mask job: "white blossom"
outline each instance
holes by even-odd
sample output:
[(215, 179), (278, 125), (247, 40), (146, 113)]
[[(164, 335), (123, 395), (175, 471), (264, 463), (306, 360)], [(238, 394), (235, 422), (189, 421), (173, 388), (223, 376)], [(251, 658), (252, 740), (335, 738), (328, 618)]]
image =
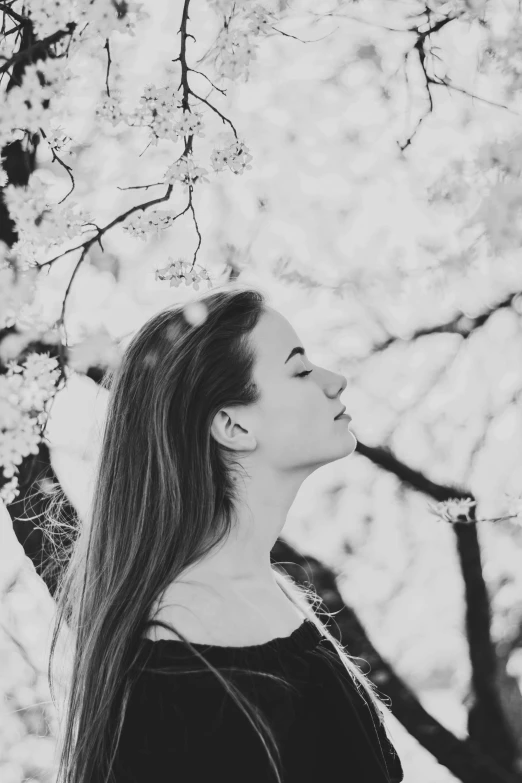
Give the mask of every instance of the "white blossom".
[(247, 9), (244, 15), (244, 19), (249, 22), (249, 32), (258, 35), (266, 33), (268, 28), (271, 23), (276, 21), (276, 15), (268, 10), (258, 2), (252, 7)]
[(67, 24), (74, 20), (76, 10), (75, 3), (70, 0), (53, 0), (52, 3), (47, 0), (25, 0), (25, 10), (31, 18), (35, 32), (38, 38), (43, 38), (61, 29), (66, 28)]
[(428, 507), (430, 512), (444, 521), (452, 523), (459, 521), (471, 522), (469, 515), (471, 507), (476, 506), (476, 502), (471, 498), (452, 498), (433, 504), (428, 502)]
[(46, 133), (46, 143), (57, 152), (65, 151), (70, 146), (72, 139), (61, 126), (56, 125), (56, 122), (53, 120), (49, 129)]
[(37, 270), (26, 271), (19, 268), (15, 272), (13, 259), (17, 257), (15, 252), (13, 248), (4, 256), (6, 265), (0, 269), (0, 330), (15, 324), (18, 316), (23, 308), (34, 300)]
[(96, 107), (96, 116), (101, 119), (107, 120), (114, 126), (125, 120), (125, 114), (121, 106), (119, 97), (114, 94), (112, 96), (104, 98), (102, 102)]
[[(7, 372), (0, 377), (0, 467), (5, 478), (13, 479), (18, 471), (18, 466), (27, 455), (38, 453), (41, 426), (46, 422), (47, 414), (46, 405), (55, 392), (56, 382), (59, 376), (58, 361), (47, 354), (30, 353), (20, 365), (13, 361), (7, 362)], [(1, 495), (5, 502), (13, 502), (5, 498), (17, 495), (17, 482), (12, 481), (7, 489)]]
[(53, 100), (64, 92), (65, 87), (72, 77), (65, 58), (49, 58), (35, 63), (28, 64), (24, 72), (21, 84), (12, 88), (9, 92), (1, 94), (2, 105), (0, 109), (0, 140), (13, 140), (17, 138), (23, 138), (25, 130), (34, 133), (39, 131), (40, 127), (46, 128), (50, 126), (52, 115)]
[(116, 4), (110, 0), (52, 0), (25, 0), (24, 4), (27, 12), (30, 16), (36, 33), (40, 39), (59, 30), (66, 29), (68, 24), (72, 22), (76, 23), (75, 35), (81, 35), (82, 39), (87, 38), (100, 37), (105, 40), (115, 31), (134, 34), (135, 23), (149, 16), (143, 9), (143, 4), (128, 2), (125, 15), (119, 18)]
[(236, 0), (207, 0), (208, 4), (212, 7), (215, 12), (222, 14), (228, 17), (232, 11), (237, 4)]
[(49, 202), (48, 187), (36, 173), (31, 176), (27, 187), (16, 187), (9, 184), (4, 190), (4, 197), (11, 217), (16, 223), (18, 232), (22, 238), (31, 243), (40, 244), (45, 241), (48, 246), (61, 242), (65, 238), (73, 238), (79, 233), (79, 229), (90, 219), (76, 203), (68, 201), (63, 204), (53, 204)]
[(4, 484), (0, 490), (0, 497), (5, 504), (8, 505), (13, 502), (19, 493), (19, 488), (18, 490), (19, 483), (17, 477), (13, 476), (9, 481)]
[(204, 127), (201, 114), (196, 112), (185, 112), (180, 120), (176, 122), (174, 127), (177, 133), (181, 136), (196, 135), (204, 138), (205, 134), (201, 132)]
[(174, 221), (176, 216), (165, 210), (152, 210), (146, 212), (142, 210), (131, 215), (123, 225), (122, 228), (132, 236), (145, 240), (151, 235), (159, 235), (161, 231), (169, 227)]
[[(193, 112), (193, 120), (185, 119), (182, 107), (183, 92), (171, 83), (162, 87), (158, 87), (153, 84), (148, 84), (144, 89), (139, 104), (132, 113), (128, 114), (126, 120), (129, 125), (140, 125), (150, 127), (151, 133), (150, 142), (153, 146), (157, 145), (158, 139), (163, 138), (176, 142), (187, 132), (193, 132), (197, 135), (202, 135), (201, 130), (203, 126), (201, 115)], [(195, 130), (190, 130), (192, 123)]]
[(231, 132), (230, 134), (223, 134), (221, 144), (219, 148), (215, 148), (211, 154), (210, 161), (214, 171), (222, 171), (226, 166), (236, 174), (241, 174), (245, 171), (253, 168), (249, 164), (253, 157), (249, 152), (244, 142), (237, 140)]
[(169, 184), (174, 184), (177, 180), (187, 188), (197, 182), (209, 182), (205, 176), (209, 171), (196, 165), (192, 159), (185, 156), (178, 160), (167, 169), (164, 176), (164, 181)]
[(241, 76), (246, 74), (250, 60), (256, 58), (255, 49), (251, 42), (250, 38), (246, 31), (228, 28), (221, 32), (219, 39), (219, 50), (216, 62), (217, 69), (220, 76), (232, 79), (237, 79)]
[(169, 264), (164, 268), (155, 270), (155, 280), (170, 280), (170, 287), (180, 287), (183, 278), (186, 286), (192, 285), (195, 291), (199, 291), (199, 285), (202, 280), (207, 280), (208, 289), (212, 287), (212, 282), (207, 271), (198, 264), (198, 272), (193, 265), (181, 258), (175, 261), (170, 257), (168, 257)]

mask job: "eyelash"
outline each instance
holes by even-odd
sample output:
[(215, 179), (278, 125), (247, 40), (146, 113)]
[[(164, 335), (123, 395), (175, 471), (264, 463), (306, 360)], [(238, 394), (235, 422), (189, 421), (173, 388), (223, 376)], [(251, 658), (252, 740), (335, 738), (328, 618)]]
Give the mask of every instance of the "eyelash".
[(311, 369), (310, 371), (306, 371), (296, 375), (296, 377), (304, 377), (308, 375), (313, 371)]

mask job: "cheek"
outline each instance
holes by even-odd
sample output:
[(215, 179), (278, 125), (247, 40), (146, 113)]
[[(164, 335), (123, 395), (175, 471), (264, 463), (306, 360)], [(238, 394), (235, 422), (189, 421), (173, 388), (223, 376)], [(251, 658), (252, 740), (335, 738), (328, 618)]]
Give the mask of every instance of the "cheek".
[(261, 437), (274, 449), (281, 449), (287, 452), (292, 449), (292, 444), (298, 449), (308, 443), (317, 443), (318, 439), (325, 436), (327, 428), (317, 409), (317, 404), (302, 400), (294, 400), (291, 404), (279, 407), (269, 422), (261, 428)]
[(289, 439), (303, 442), (312, 433), (325, 432), (325, 425), (324, 406), (321, 407), (320, 391), (309, 379), (295, 379), (292, 385), (273, 389), (271, 394), (265, 396), (263, 419), (259, 424), (259, 431), (261, 439), (272, 444), (288, 444)]

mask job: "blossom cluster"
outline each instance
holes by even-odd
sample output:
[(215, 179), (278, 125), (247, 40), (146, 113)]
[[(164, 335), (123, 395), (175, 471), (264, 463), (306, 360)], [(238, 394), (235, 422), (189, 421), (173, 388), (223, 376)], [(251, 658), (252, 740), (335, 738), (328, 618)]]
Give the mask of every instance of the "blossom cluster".
[(204, 137), (204, 126), (202, 114), (196, 111), (186, 110), (183, 105), (183, 92), (170, 83), (164, 86), (160, 87), (150, 83), (145, 87), (138, 106), (129, 114), (122, 118), (131, 126), (138, 125), (149, 127), (151, 132), (150, 143), (155, 147), (160, 139), (169, 139), (175, 143), (185, 136), (192, 135)]
[(241, 76), (246, 74), (248, 66), (252, 59), (257, 59), (254, 45), (247, 32), (235, 29), (226, 29), (222, 34), (220, 40), (220, 49), (216, 60), (219, 76), (237, 80)]
[(428, 503), (430, 512), (442, 520), (451, 523), (459, 521), (471, 522), (469, 515), (471, 507), (476, 506), (476, 502), (471, 498), (452, 498), (434, 504)]
[(165, 268), (155, 270), (155, 280), (170, 280), (170, 287), (180, 287), (183, 278), (186, 286), (192, 285), (195, 291), (199, 291), (199, 285), (202, 280), (207, 280), (208, 289), (212, 287), (212, 282), (207, 271), (198, 265), (200, 271), (196, 272), (192, 264), (185, 261), (181, 258), (175, 261), (170, 257), (168, 257), (169, 263)]
[[(0, 329), (5, 329), (17, 324), (22, 331), (30, 330), (34, 321), (34, 311), (37, 307), (35, 301), (36, 282), (38, 271), (35, 267), (24, 269), (18, 258), (18, 254), (0, 242)], [(5, 361), (4, 351), (7, 343), (12, 339), (12, 334), (6, 334), (0, 344), (0, 361)], [(28, 310), (32, 310), (30, 319), (31, 324), (24, 323), (24, 315)]]
[(114, 126), (118, 125), (120, 122), (125, 120), (125, 114), (122, 108), (119, 97), (113, 92), (113, 95), (109, 97), (105, 97), (97, 107), (95, 113), (97, 118), (106, 120)]
[(427, 503), (429, 512), (442, 521), (452, 524), (459, 523), (474, 524), (478, 522), (488, 521), (495, 522), (510, 519), (517, 520), (514, 524), (522, 524), (522, 495), (516, 495), (506, 492), (505, 495), (508, 499), (507, 505), (506, 514), (496, 518), (489, 518), (481, 519), (476, 517), (470, 518), (470, 509), (478, 504), (471, 498), (450, 498), (445, 501), (441, 501), (437, 503)]
[(252, 160), (252, 156), (249, 152), (244, 142), (237, 140), (231, 132), (230, 134), (223, 134), (222, 146), (213, 150), (210, 160), (214, 171), (222, 171), (226, 165), (227, 167), (236, 174), (242, 174), (245, 169), (252, 169), (252, 166), (248, 163)]
[(9, 142), (19, 139), (23, 139), (26, 133), (37, 133), (42, 126), (46, 131), (50, 125), (52, 117), (50, 110), (51, 100), (63, 93), (64, 89), (71, 78), (70, 72), (62, 59), (54, 58), (49, 58), (34, 64), (30, 64), (26, 66), (21, 84), (0, 95), (0, 148)]
[(16, 223), (18, 231), (21, 235), (25, 243), (29, 243), (35, 246), (45, 244), (49, 247), (62, 241), (66, 238), (72, 238), (78, 235), (80, 228), (90, 219), (75, 202), (68, 202), (62, 205), (50, 203), (48, 190), (48, 186), (36, 172), (31, 177), (26, 187), (16, 187), (10, 184), (3, 190), (5, 202), (11, 217)]
[[(37, 37), (42, 38), (59, 30), (66, 29), (68, 24), (75, 23), (78, 31), (78, 37), (99, 37), (106, 40), (115, 30), (121, 33), (134, 33), (136, 22), (149, 16), (142, 9), (142, 4), (133, 2), (116, 3), (111, 0), (55, 0), (51, 3), (47, 0), (25, 0), (24, 4), (25, 10), (31, 18)], [(125, 8), (125, 14), (120, 12)]]
[(208, 182), (208, 180), (205, 176), (209, 171), (196, 165), (192, 159), (184, 155), (168, 168), (164, 176), (164, 181), (169, 184), (173, 184), (178, 181), (187, 188), (197, 182), (203, 181)]
[[(47, 58), (26, 65), (21, 82), (0, 95), (0, 148), (12, 141), (23, 138), (26, 134), (37, 133), (41, 127), (47, 133), (53, 110), (56, 106), (56, 98), (63, 94), (64, 88), (72, 77), (68, 64), (72, 50), (81, 45), (84, 50), (89, 42), (99, 47), (100, 39), (105, 40), (115, 31), (122, 33), (134, 34), (135, 24), (148, 16), (139, 3), (129, 2), (118, 4), (108, 0), (55, 0), (51, 3), (46, 0), (25, 0), (23, 11), (31, 20), (36, 38), (41, 40), (50, 35), (67, 30), (71, 33), (60, 38)], [(6, 60), (13, 52), (7, 48), (5, 54)]]
[(241, 76), (248, 77), (248, 67), (251, 60), (256, 59), (256, 46), (253, 38), (267, 32), (271, 24), (275, 19), (275, 14), (267, 10), (265, 6), (257, 3), (250, 7), (246, 5), (238, 9), (237, 22), (238, 26), (234, 27), (229, 24), (223, 27), (218, 40), (218, 52), (216, 58), (216, 65), (219, 76), (236, 80)]
[[(159, 236), (163, 230), (171, 226), (175, 220), (177, 216), (166, 210), (154, 210), (148, 211), (140, 210), (129, 217), (123, 225), (123, 229), (131, 236), (145, 240), (151, 235)], [(223, 145), (220, 149), (215, 149), (211, 156), (211, 163), (215, 171), (221, 171), (226, 166), (236, 174), (242, 174), (244, 170), (253, 168), (249, 163), (252, 158), (245, 144), (235, 139), (233, 134), (224, 134)], [(180, 182), (186, 189), (198, 182), (208, 182), (206, 169), (197, 165), (190, 156), (182, 156), (165, 171), (164, 178), (165, 183), (172, 184)]]
[(73, 139), (66, 133), (62, 127), (53, 120), (51, 120), (50, 126), (46, 132), (46, 143), (57, 152), (61, 152), (68, 148)]
[(175, 142), (181, 137), (176, 128), (176, 121), (180, 119), (179, 114), (182, 108), (182, 91), (170, 83), (160, 88), (153, 84), (149, 84), (145, 87), (138, 106), (132, 118), (137, 119), (140, 124), (148, 126), (151, 131), (151, 144), (156, 145), (159, 138), (166, 138)]
[(142, 210), (132, 214), (123, 225), (122, 227), (130, 235), (142, 239), (147, 239), (150, 234), (158, 236), (161, 234), (162, 230), (168, 228), (177, 217), (166, 210), (153, 210), (146, 212)]
[(48, 354), (34, 353), (29, 354), (21, 365), (13, 361), (8, 362), (6, 374), (0, 376), (0, 466), (3, 470), (3, 476), (11, 480), (0, 489), (0, 496), (5, 503), (10, 504), (18, 494), (17, 467), (28, 454), (37, 454), (41, 437), (40, 429), (47, 419), (48, 413), (46, 407), (49, 400), (53, 397), (59, 375), (58, 362)]
[(151, 84), (146, 85), (140, 98), (139, 104), (130, 111), (124, 111), (121, 102), (121, 97), (114, 89), (110, 97), (104, 97), (96, 110), (96, 117), (109, 121), (114, 127), (123, 121), (131, 127), (141, 126), (150, 128), (151, 133), (149, 144), (157, 147), (158, 139), (169, 139), (174, 142), (188, 135), (204, 137), (204, 128), (203, 117), (201, 113), (183, 108), (183, 92), (170, 83), (162, 87)]

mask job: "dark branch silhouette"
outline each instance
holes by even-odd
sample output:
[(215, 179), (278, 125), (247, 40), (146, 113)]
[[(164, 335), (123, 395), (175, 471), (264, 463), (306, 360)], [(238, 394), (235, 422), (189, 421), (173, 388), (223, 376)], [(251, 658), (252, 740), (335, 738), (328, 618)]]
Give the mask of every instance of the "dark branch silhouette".
[(302, 554), (282, 539), (278, 539), (271, 552), (271, 561), (301, 584), (311, 583), (321, 597), (327, 610), (334, 614), (340, 633), (336, 633), (336, 627), (329, 624), (329, 630), (346, 648), (348, 653), (364, 660), (369, 664), (369, 672), (364, 665), (363, 670), (383, 694), (390, 699), (393, 713), (408, 732), (442, 764), (463, 783), (521, 783), (521, 776), (509, 771), (488, 754), (485, 748), (471, 738), (459, 739), (426, 711), (412, 690), (396, 673), (390, 663), (385, 660), (374, 647), (353, 608), (347, 605), (340, 595), (333, 570), (312, 556)]
[[(491, 634), (491, 615), (490, 602), (483, 574), (477, 527), (475, 523), (456, 521), (452, 526), (456, 539), (456, 545), (465, 593), (465, 629), (472, 674), (473, 702), (468, 715), (468, 729), (470, 737), (487, 753), (507, 769), (511, 768), (518, 754), (514, 733), (519, 727), (509, 725), (496, 685), (499, 664)], [(471, 492), (457, 487), (442, 485), (427, 478), (422, 472), (410, 467), (398, 459), (388, 449), (367, 446), (358, 439), (357, 451), (380, 468), (396, 476), (402, 484), (440, 502), (455, 498), (459, 499), (474, 498)], [(512, 679), (513, 698), (520, 698), (518, 683)], [(470, 513), (474, 517), (474, 506)]]
[(412, 342), (425, 336), (437, 334), (457, 334), (466, 338), (481, 327), (498, 311), (505, 308), (511, 308), (520, 315), (515, 306), (522, 296), (522, 292), (517, 291), (510, 294), (502, 300), (476, 316), (469, 316), (462, 312), (458, 313), (448, 321), (433, 326), (418, 328), (407, 338), (391, 336), (384, 340), (373, 345), (371, 350), (372, 354), (384, 351), (391, 345), (397, 342)]

